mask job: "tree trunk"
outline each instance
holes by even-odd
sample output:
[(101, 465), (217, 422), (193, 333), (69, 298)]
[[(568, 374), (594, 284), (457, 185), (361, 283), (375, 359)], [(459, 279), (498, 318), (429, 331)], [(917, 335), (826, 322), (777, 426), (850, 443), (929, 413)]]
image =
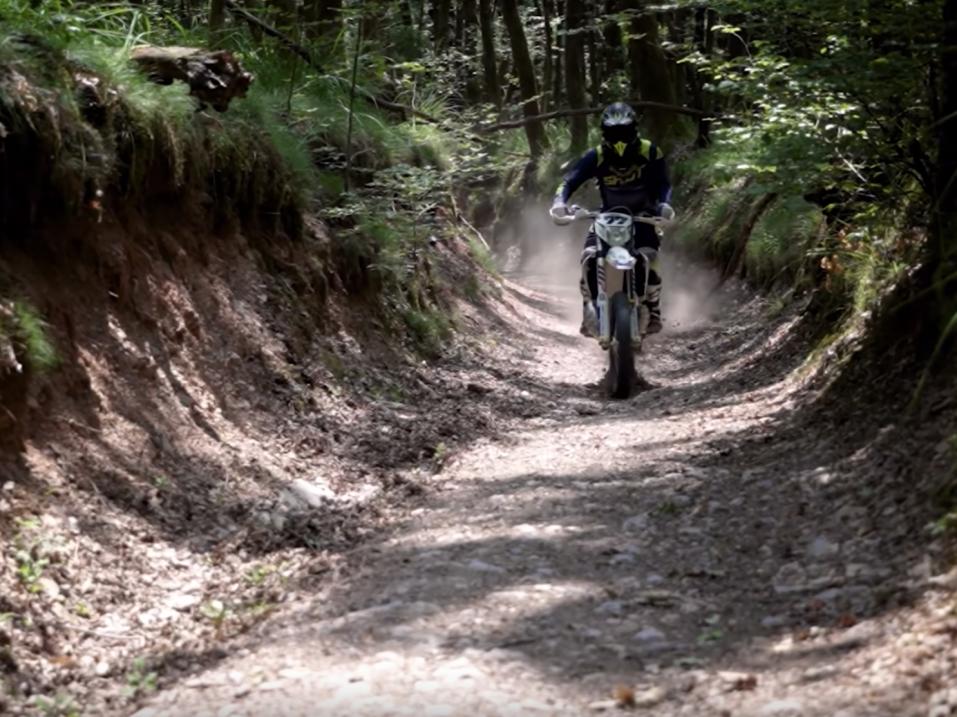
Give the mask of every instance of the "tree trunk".
[(553, 84), (553, 45), (554, 39), (551, 24), (551, 18), (553, 17), (552, 0), (541, 0), (540, 8), (543, 19), (544, 31), (543, 74), (543, 110), (547, 111), (554, 106), (553, 98), (549, 96), (552, 92)]
[(957, 49), (957, 0), (946, 0), (943, 12), (944, 21), (940, 70), (942, 94), (938, 134), (939, 138), (939, 148), (935, 182), (937, 209), (935, 240), (932, 244), (930, 260), (932, 267), (936, 269), (935, 275), (943, 321), (952, 321), (957, 311), (957, 128)]
[(303, 7), (303, 17), (306, 24), (306, 30), (307, 36), (330, 42), (336, 40), (342, 25), (341, 16), (342, 0), (307, 0)]
[(433, 45), (436, 53), (441, 54), (447, 49), (449, 44), (451, 0), (435, 0), (432, 7), (433, 13)]
[[(565, 35), (564, 32), (559, 32), (555, 38), (555, 42), (553, 60), (552, 64), (554, 72), (552, 91), (552, 105), (557, 108), (562, 106), (563, 102), (564, 92), (563, 56), (565, 43), (564, 39)], [(564, 12), (562, 0), (556, 0), (554, 17), (563, 17)]]
[[(585, 91), (585, 46), (584, 29), (585, 11), (584, 0), (566, 0), (565, 70), (568, 101), (570, 109), (581, 109), (587, 107)], [(571, 117), (571, 151), (581, 153), (588, 145), (588, 118), (582, 114)]]
[(482, 97), (481, 81), (474, 71), (472, 60), (476, 55), (478, 50), (476, 41), (479, 33), (478, 28), (478, 13), (476, 0), (463, 0), (457, 16), (457, 37), (456, 46), (462, 49), (465, 56), (462, 65), (463, 82), (465, 89), (465, 97), (468, 103), (472, 105), (478, 104)]
[(600, 36), (592, 20), (591, 12), (586, 11), (585, 21), (587, 30), (585, 35), (587, 51), (588, 85), (588, 92), (592, 102), (599, 102), (600, 100), (602, 79), (601, 66), (598, 49), (598, 42)]
[(481, 37), (484, 80), (486, 99), (497, 107), (501, 107), (501, 90), (499, 82), (496, 61), (495, 30), (492, 6), (492, 0), (479, 0), (479, 20)]
[(722, 272), (720, 279), (719, 286), (724, 284), (728, 279), (744, 271), (748, 243), (752, 233), (758, 221), (779, 196), (775, 193), (770, 193), (765, 195), (752, 207), (743, 225), (730, 260)]
[[(510, 40), (515, 69), (518, 76), (520, 89), (523, 101), (523, 112), (526, 117), (534, 117), (540, 114), (537, 96), (538, 92), (534, 69), (531, 59), (519, 11), (517, 0), (502, 0), (503, 18)], [(534, 159), (540, 156), (547, 143), (543, 124), (539, 121), (534, 121), (525, 126), (531, 155)]]
[(214, 44), (224, 25), (225, 21), (225, 0), (211, 0), (209, 11), (209, 29), (210, 39)]
[[(658, 24), (653, 14), (643, 14), (632, 18), (629, 45), (630, 73), (630, 82), (633, 95), (641, 99), (670, 104), (675, 104), (675, 95), (667, 59), (659, 45)], [(648, 110), (645, 116), (645, 124), (650, 138), (659, 143), (663, 143), (670, 134), (673, 118), (667, 113), (656, 110)]]
[(603, 71), (605, 79), (609, 79), (624, 69), (623, 48), (623, 38), (618, 15), (621, 11), (621, 0), (607, 0), (605, 7), (605, 21), (602, 29), (603, 41)]

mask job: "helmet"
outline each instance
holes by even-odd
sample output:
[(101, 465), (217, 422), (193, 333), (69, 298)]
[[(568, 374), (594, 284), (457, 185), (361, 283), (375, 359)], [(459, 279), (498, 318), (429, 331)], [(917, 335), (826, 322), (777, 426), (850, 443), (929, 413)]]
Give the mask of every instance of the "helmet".
[(615, 150), (619, 156), (623, 156), (628, 146), (638, 138), (637, 121), (637, 116), (633, 108), (626, 103), (618, 102), (607, 106), (601, 116), (601, 129), (604, 143)]

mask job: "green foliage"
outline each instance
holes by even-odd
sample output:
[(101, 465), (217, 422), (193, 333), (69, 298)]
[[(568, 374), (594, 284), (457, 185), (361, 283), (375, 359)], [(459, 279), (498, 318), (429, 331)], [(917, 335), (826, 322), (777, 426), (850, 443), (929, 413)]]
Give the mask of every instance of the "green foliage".
[(32, 699), (33, 706), (45, 717), (80, 717), (81, 712), (72, 697), (58, 692), (53, 698), (39, 695)]
[(0, 302), (0, 341), (6, 339), (12, 343), (15, 356), (33, 371), (43, 372), (54, 368), (58, 362), (58, 357), (54, 346), (48, 335), (48, 326), (29, 303), (24, 301), (8, 302)]
[(495, 263), (494, 259), (487, 246), (474, 237), (468, 237), (468, 243), (471, 256), (487, 273), (493, 276), (498, 276), (498, 269)]
[(149, 669), (146, 662), (143, 658), (135, 658), (132, 663), (126, 677), (127, 683), (125, 691), (128, 697), (133, 698), (139, 697), (156, 691), (158, 684), (158, 673)]
[(42, 588), (40, 583), (44, 570), (49, 564), (49, 560), (46, 556), (44, 544), (46, 539), (41, 530), (41, 521), (35, 517), (17, 518), (18, 532), (14, 541), (14, 558), (17, 565), (17, 574), (24, 588), (31, 593), (39, 593)]
[(442, 353), (446, 343), (452, 335), (453, 324), (445, 312), (431, 309), (417, 309), (410, 306), (405, 308), (401, 314), (406, 326), (409, 330), (416, 346), (428, 357), (437, 357)]
[(695, 51), (685, 57), (710, 78), (709, 91), (728, 96), (734, 109), (720, 123), (728, 138), (740, 145), (741, 155), (733, 169), (750, 173), (766, 188), (783, 194), (802, 193), (816, 187), (828, 190), (858, 208), (876, 200), (897, 202), (919, 191), (922, 172), (919, 148), (930, 146), (932, 115), (927, 72), (938, 49), (938, 25), (927, 18), (940, 17), (941, 1), (913, 3), (902, 0), (877, 4), (846, 3), (837, 5), (823, 0), (774, 0), (757, 3), (750, 0), (719, 0), (712, 4), (719, 13), (736, 16), (742, 28), (715, 28), (717, 32), (744, 33), (749, 52), (732, 58), (706, 57)]
[(24, 346), (26, 359), (34, 370), (41, 371), (49, 370), (55, 367), (59, 361), (55, 348), (49, 338), (47, 325), (39, 316), (35, 310), (27, 302), (15, 302), (14, 309), (16, 324), (14, 335)]

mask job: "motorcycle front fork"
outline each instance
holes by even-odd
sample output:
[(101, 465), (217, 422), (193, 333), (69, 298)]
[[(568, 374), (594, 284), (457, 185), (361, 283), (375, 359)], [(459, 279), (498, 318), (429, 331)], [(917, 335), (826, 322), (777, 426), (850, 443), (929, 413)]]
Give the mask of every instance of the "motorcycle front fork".
[[(596, 257), (598, 293), (596, 304), (599, 327), (598, 342), (606, 350), (613, 340), (610, 315), (610, 297), (621, 291), (625, 291), (632, 306), (631, 327), (632, 344), (636, 350), (640, 349), (643, 337), (647, 332), (650, 315), (648, 307), (643, 304), (644, 290), (639, 298), (636, 284), (643, 278), (640, 285), (647, 288), (650, 261), (642, 255), (632, 270), (623, 272), (613, 268), (608, 268), (603, 257)], [(583, 286), (587, 287), (587, 276), (583, 276)], [(583, 272), (587, 270), (583, 263)], [(643, 272), (638, 276), (636, 272)]]

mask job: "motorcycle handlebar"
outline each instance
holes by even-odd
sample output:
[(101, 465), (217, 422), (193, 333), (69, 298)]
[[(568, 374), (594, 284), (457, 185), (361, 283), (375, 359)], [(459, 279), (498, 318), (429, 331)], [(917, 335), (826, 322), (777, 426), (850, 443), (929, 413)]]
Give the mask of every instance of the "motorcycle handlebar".
[[(578, 220), (597, 218), (601, 213), (600, 211), (586, 209), (577, 205), (568, 206), (568, 213), (562, 217), (566, 223)], [(676, 217), (669, 219), (665, 219), (664, 217), (648, 215), (638, 215), (633, 217), (633, 221), (648, 224), (657, 227), (667, 228), (676, 222)], [(559, 219), (554, 213), (552, 218)]]

